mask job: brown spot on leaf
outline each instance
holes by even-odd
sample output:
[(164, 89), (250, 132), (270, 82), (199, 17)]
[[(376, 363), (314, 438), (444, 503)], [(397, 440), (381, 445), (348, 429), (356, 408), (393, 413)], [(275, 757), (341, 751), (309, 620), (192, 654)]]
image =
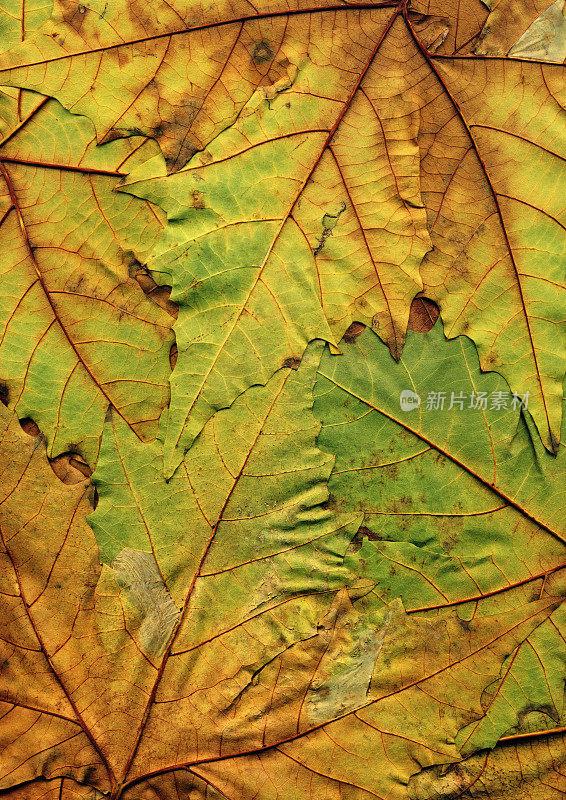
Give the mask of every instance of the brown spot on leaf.
[(40, 433), (40, 430), (36, 423), (31, 419), (31, 418), (27, 417), (19, 420), (22, 430), (29, 435), (33, 437), (37, 437)]
[(287, 358), (283, 361), (282, 368), (289, 368), (295, 370), (297, 370), (301, 362), (301, 359), (293, 356)]
[(169, 356), (169, 360), (171, 369), (174, 369), (177, 362), (178, 354), (178, 349), (176, 343), (173, 343), (170, 349)]
[(145, 295), (158, 305), (171, 316), (176, 319), (178, 315), (178, 305), (170, 300), (170, 296), (172, 287), (168, 285), (158, 285), (147, 269), (140, 264), (136, 267), (132, 268), (133, 273), (132, 275), (138, 283)]
[(252, 57), (253, 61), (257, 64), (262, 64), (272, 60), (274, 56), (274, 53), (268, 42), (264, 41), (261, 41), (254, 46), (252, 53)]
[(62, 20), (70, 26), (74, 30), (79, 33), (81, 31), (88, 8), (82, 3), (77, 4), (71, 0), (61, 0), (59, 6), (61, 13)]
[(204, 199), (204, 195), (203, 192), (197, 190), (193, 190), (192, 195), (192, 202), (191, 204), (193, 208), (198, 209), (205, 209), (206, 207)]
[(382, 467), (385, 477), (390, 480), (393, 481), (397, 480), (399, 471), (397, 463), (390, 463)]
[(99, 495), (96, 486), (90, 486), (87, 495), (89, 501), (93, 509), (96, 510), (99, 500)]
[(366, 536), (370, 541), (381, 541), (382, 537), (378, 534), (374, 532), (366, 526), (360, 526), (359, 531), (358, 529), (358, 534), (362, 536)]
[(408, 329), (420, 333), (426, 333), (431, 330), (439, 317), (440, 311), (435, 302), (425, 297), (418, 297), (413, 300), (411, 305), (408, 324)]
[(64, 484), (69, 485), (78, 483), (90, 477), (92, 471), (88, 465), (80, 455), (70, 452), (68, 452), (49, 460), (50, 465), (54, 473)]
[(344, 334), (343, 340), (348, 343), (353, 343), (361, 333), (365, 330), (366, 326), (362, 323), (358, 322), (353, 322), (348, 328)]

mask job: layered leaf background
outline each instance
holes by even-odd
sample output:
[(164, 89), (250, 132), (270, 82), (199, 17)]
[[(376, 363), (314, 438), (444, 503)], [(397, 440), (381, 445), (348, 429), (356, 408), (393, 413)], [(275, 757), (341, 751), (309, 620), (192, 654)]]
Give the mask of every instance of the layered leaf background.
[[(565, 545), (564, 460), (565, 73), (564, 0), (360, 2), (150, 0), (4, 1), (0, 8), (0, 305), (1, 531), (0, 792), (12, 800), (91, 798), (166, 800), (445, 800), (472, 798), (559, 800), (564, 796)], [(421, 402), (406, 412), (399, 396), (410, 389)]]

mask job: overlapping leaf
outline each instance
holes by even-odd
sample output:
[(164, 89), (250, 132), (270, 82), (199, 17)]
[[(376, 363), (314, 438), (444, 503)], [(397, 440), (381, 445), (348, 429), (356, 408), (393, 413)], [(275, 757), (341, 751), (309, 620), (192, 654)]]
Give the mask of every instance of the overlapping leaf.
[[(428, 615), (407, 613), (393, 592), (387, 604), (373, 589), (373, 578), (343, 556), (362, 517), (328, 509), (326, 483), (333, 461), (314, 445), (318, 427), (309, 412), (320, 346), (308, 350), (299, 370), (281, 369), (265, 387), (255, 387), (211, 420), (169, 483), (163, 481), (159, 441), (143, 445), (116, 413), (107, 423), (95, 478), (100, 500), (92, 519), (98, 549), (84, 523), (86, 504), (84, 484), (69, 488), (59, 483), (44, 460), (42, 444), (34, 445), (13, 421), (6, 444), (13, 467), (5, 483), (2, 523), (6, 560), (5, 618), (11, 622), (2, 635), (11, 667), (5, 691), (4, 741), (9, 742), (2, 786), (6, 788), (41, 775), (52, 780), (61, 775), (125, 797), (169, 791), (170, 781), (204, 799), (210, 787), (221, 796), (276, 798), (282, 785), (293, 800), (318, 790), (337, 800), (349, 786), (353, 797), (406, 798), (409, 781), (422, 767), (458, 760), (457, 733), (486, 716), (484, 697), (506, 668), (506, 657), (539, 632), (556, 607), (558, 587), (550, 574), (535, 598), (530, 595), (531, 580), (471, 599), (472, 615), (446, 607)], [(528, 570), (529, 544), (515, 566)], [(457, 704), (452, 702), (453, 685), (459, 686)], [(64, 602), (53, 603), (64, 590)]]
[(79, 451), (94, 464), (107, 408), (110, 403), (142, 439), (154, 434), (157, 420), (168, 398), (169, 350), (172, 341), (170, 316), (145, 296), (133, 276), (131, 248), (143, 256), (161, 233), (160, 221), (149, 205), (112, 191), (127, 163), (143, 157), (149, 146), (133, 138), (96, 148), (89, 122), (66, 112), (55, 101), (38, 103), (27, 94), (23, 107), (32, 106), (27, 120), (13, 131), (8, 128), (0, 153), (2, 188), (2, 255), (0, 260), (3, 284), (0, 344), (0, 375), (8, 387), (10, 403), (21, 417), (32, 417), (47, 435), (51, 457), (68, 450)]
[[(151, 266), (170, 275), (183, 312), (177, 329), (180, 357), (174, 378), (166, 466), (171, 472), (208, 417), (256, 381), (264, 383), (285, 358), (299, 357), (308, 340), (319, 336), (335, 342), (354, 319), (374, 325), (397, 357), (401, 350), (410, 300), (420, 287), (419, 264), (427, 293), (441, 304), (448, 334), (468, 333), (477, 344), (483, 368), (498, 368), (518, 392), (530, 391), (532, 411), (546, 446), (554, 449), (559, 425), (562, 358), (547, 346), (562, 315), (555, 293), (563, 260), (563, 208), (547, 184), (559, 185), (565, 157), (560, 125), (561, 68), (493, 59), (431, 57), (417, 35), (425, 26), (401, 4), (388, 8), (260, 7), (253, 19), (243, 18), (238, 8), (190, 9), (155, 8), (160, 30), (142, 14), (128, 17), (120, 3), (103, 12), (87, 6), (58, 6), (49, 28), (6, 56), (2, 80), (52, 92), (73, 110), (85, 108), (108, 133), (100, 106), (113, 114), (123, 101), (138, 120), (135, 130), (151, 133), (158, 117), (173, 130), (181, 95), (187, 88), (179, 70), (195, 70), (201, 77), (198, 89), (188, 79), (198, 135), (186, 154), (200, 148), (189, 168), (173, 179), (158, 181), (159, 165), (149, 164), (130, 191), (162, 203), (170, 217), (169, 232)], [(177, 149), (187, 146), (190, 125), (186, 118), (175, 131)], [(224, 36), (214, 67), (204, 65), (214, 50), (207, 36)], [(118, 74), (110, 72), (106, 60), (125, 60)], [(447, 6), (463, 25), (469, 12)], [(257, 356), (243, 364), (242, 353), (250, 346)], [(196, 47), (194, 55), (179, 48), (184, 41)], [(166, 101), (158, 87), (170, 82)], [(211, 318), (221, 294), (223, 310)]]
[[(33, 39), (18, 48), (9, 58), (9, 74), (3, 72), (2, 82), (21, 84), (56, 97), (70, 110), (90, 116), (95, 122), (99, 141), (140, 132), (157, 137), (172, 168), (182, 167), (196, 150), (205, 146), (221, 130), (232, 122), (259, 85), (271, 86), (294, 69), (294, 37), (310, 25), (302, 15), (330, 8), (329, 19), (333, 19), (338, 4), (329, 0), (282, 2), (278, 0), (265, 0), (253, 6), (244, 0), (225, 0), (212, 6), (200, 0), (181, 0), (171, 3), (160, 0), (149, 5), (125, 0), (78, 3), (73, 0), (56, 0), (52, 18)], [(347, 6), (342, 6), (340, 16), (350, 13)]]
[[(481, 3), (331, 3), (153, 3), (57, 0), (52, 18), (30, 37), (50, 11), (40, 3), (6, 7), (3, 46), (18, 45), (3, 58), (0, 80), (14, 85), (0, 95), (4, 303), (0, 345), (1, 397), (17, 414), (2, 409), (2, 529), (0, 789), (11, 799), (302, 800), (427, 800), (482, 796), (558, 800), (561, 792), (558, 735), (563, 726), (564, 596), (563, 455), (558, 439), (564, 349), (555, 345), (561, 311), (564, 211), (558, 192), (565, 153), (560, 126), (563, 86), (560, 66), (457, 55), (486, 48), (538, 47), (545, 20), (560, 4), (501, 0), (480, 36), (488, 9)], [(98, 464), (90, 487), (81, 461), (52, 458), (68, 450)], [(167, 377), (176, 357), (170, 330), (175, 305), (178, 354), (169, 410)], [(169, 221), (161, 242), (159, 217), (150, 202), (166, 209)], [(403, 411), (400, 393), (420, 400), (419, 408)], [(93, 119), (93, 127), (38, 91)], [(553, 44), (539, 58), (556, 58)]]
[(451, 800), (459, 795), (466, 800), (470, 798), (494, 797), (503, 800), (562, 800), (564, 781), (564, 735), (513, 740), (497, 749), (476, 755), (451, 768), (438, 768), (425, 771), (417, 776), (410, 786), (409, 793), (410, 800)]
[(564, 0), (505, 0), (490, 5), (492, 10), (487, 20), (474, 52), (481, 55), (508, 55), (519, 58), (532, 59), (562, 63), (566, 56), (565, 43), (566, 23), (564, 11)]
[[(563, 117), (564, 91), (563, 68), (501, 59), (489, 61), (438, 59), (437, 78), (430, 94), (420, 135), (426, 146), (422, 161), (421, 186), (428, 215), (433, 248), (425, 257), (421, 269), (427, 295), (440, 303), (448, 337), (465, 332), (477, 345), (483, 369), (498, 369), (516, 392), (530, 392), (532, 412), (546, 447), (555, 447), (560, 427), (561, 384), (564, 367), (563, 347), (557, 346), (563, 314), (563, 279), (565, 258), (564, 211), (558, 187), (564, 179), (565, 152)], [(457, 101), (448, 100), (445, 88)]]
[[(6, 674), (4, 730), (3, 787), (43, 774), (50, 777), (63, 774), (106, 790), (128, 773), (148, 772), (166, 760), (217, 749), (228, 736), (229, 709), (262, 665), (282, 655), (292, 644), (316, 637), (318, 619), (350, 576), (340, 563), (351, 535), (323, 505), (332, 460), (314, 447), (315, 421), (305, 428), (305, 412), (312, 403), (311, 389), (317, 359), (297, 372), (283, 369), (266, 388), (258, 389), (208, 426), (183, 468), (170, 484), (164, 483), (156, 443), (143, 446), (119, 416), (108, 422), (96, 476), (101, 502), (92, 520), (100, 548), (95, 547), (84, 519), (84, 485), (68, 488), (59, 483), (45, 461), (43, 447), (25, 446), (17, 421), (12, 423), (6, 455), (12, 467), (4, 482), (2, 527), (9, 569), (4, 619), (9, 621), (4, 637), (13, 671)], [(230, 746), (246, 736), (244, 713)], [(210, 669), (212, 663), (224, 663), (223, 672), (211, 681)], [(34, 534), (46, 514), (54, 525)], [(211, 702), (217, 707), (216, 716), (198, 709)], [(64, 590), (65, 598), (54, 615), (54, 601)], [(175, 708), (177, 723), (171, 728), (170, 708)], [(249, 502), (256, 497), (256, 513), (250, 513)], [(190, 728), (200, 735), (186, 739)], [(184, 698), (187, 678), (192, 688)], [(234, 441), (234, 423), (240, 434)]]
[[(300, 69), (292, 85), (282, 85), (274, 96), (256, 95), (233, 126), (216, 139), (190, 166), (170, 178), (141, 180), (137, 174), (127, 190), (166, 207), (170, 220), (164, 241), (148, 266), (173, 284), (173, 297), (181, 309), (176, 329), (179, 357), (172, 381), (172, 398), (166, 445), (166, 460), (178, 445), (186, 448), (211, 414), (253, 383), (263, 382), (287, 359), (300, 357), (307, 341), (315, 336), (336, 342), (354, 319), (361, 319), (377, 327), (395, 355), (400, 353), (411, 300), (420, 286), (418, 266), (430, 246), (419, 189), (419, 152), (414, 140), (418, 127), (418, 104), (410, 92), (417, 78), (398, 61), (398, 39), (405, 27), (388, 34), (389, 14), (381, 11), (377, 18), (347, 19), (347, 27), (337, 29), (331, 16), (320, 17), (321, 33), (317, 53)], [(357, 50), (347, 51), (352, 38), (358, 42)], [(374, 169), (367, 173), (368, 158)]]
[[(464, 338), (446, 343), (438, 326), (425, 336), (411, 335), (399, 364), (387, 370), (388, 380), (383, 381), (386, 349), (369, 330), (344, 345), (344, 356), (326, 356), (321, 365), (315, 412), (324, 421), (318, 444), (338, 456), (329, 486), (335, 507), (364, 513), (363, 525), (345, 562), (349, 568), (374, 581), (376, 595), (386, 604), (400, 595), (410, 613), (424, 614), (455, 606), (465, 618), (474, 617), (478, 602), (503, 607), (518, 589), (538, 597), (548, 581), (563, 583), (566, 553), (561, 498), (563, 483), (563, 451), (557, 460), (547, 454), (527, 427), (528, 412), (520, 419), (520, 405), (498, 375), (479, 375), (475, 350)], [(530, 711), (538, 708), (550, 715), (550, 728), (563, 720), (564, 624), (562, 611), (509, 654), (499, 677), (484, 694), (484, 716), (461, 730), (456, 740), (463, 752), (492, 747)], [(412, 410), (404, 410), (400, 403), (404, 393), (416, 398)]]
[[(349, 507), (373, 516), (384, 539), (393, 514), (413, 516), (406, 539), (418, 545), (435, 540), (451, 552), (454, 546), (479, 555), (481, 543), (473, 538), (472, 530), (484, 525), (492, 538), (500, 528), (506, 540), (516, 525), (524, 526), (564, 542), (564, 521), (559, 503), (564, 479), (563, 447), (558, 458), (549, 455), (539, 444), (529, 414), (521, 415), (526, 401), (513, 393), (497, 373), (479, 373), (476, 350), (466, 337), (447, 342), (438, 323), (427, 335), (412, 334), (400, 362), (392, 367), (387, 350), (370, 330), (366, 330), (352, 342), (344, 344), (345, 354), (336, 358), (326, 354), (320, 366), (315, 414), (325, 422), (318, 442), (322, 448), (338, 456), (329, 489)], [(402, 391), (415, 392), (414, 408), (404, 411), (400, 401)], [(463, 517), (455, 526), (433, 517)], [(533, 556), (540, 556), (543, 546), (533, 546)], [(477, 516), (470, 528), (466, 518)], [(490, 515), (487, 522), (480, 517)]]
[[(421, 268), (426, 293), (441, 305), (448, 336), (466, 332), (477, 344), (483, 368), (499, 369), (516, 391), (531, 394), (531, 409), (545, 443), (552, 450), (559, 436), (563, 350), (547, 344), (555, 340), (562, 317), (561, 285), (564, 260), (563, 209), (557, 190), (564, 175), (564, 146), (560, 123), (561, 67), (497, 61), (430, 59), (403, 20), (395, 20), (352, 91), (345, 92), (345, 103), (326, 116), (326, 106), (312, 87), (311, 64), (300, 72), (292, 85), (273, 98), (256, 97), (237, 122), (177, 176), (136, 182), (130, 191), (167, 207), (171, 224), (152, 266), (171, 282), (182, 312), (177, 328), (181, 359), (174, 374), (168, 452), (179, 443), (188, 446), (208, 415), (255, 381), (264, 382), (285, 357), (299, 355), (302, 337), (324, 336), (323, 320), (315, 312), (320, 304), (336, 338), (353, 319), (373, 324), (397, 356), (401, 350), (410, 296), (418, 287), (417, 263), (424, 257)], [(251, 341), (257, 357), (242, 366), (240, 354)], [(294, 298), (302, 293), (299, 313), (285, 299), (294, 283)], [(314, 119), (323, 131), (305, 131), (304, 118)], [(421, 221), (421, 202), (425, 204), (431, 243)], [(226, 298), (219, 316), (215, 313), (218, 294)], [(360, 171), (360, 164), (372, 164), (376, 172)], [(418, 152), (410, 145), (418, 128)], [(420, 176), (415, 175), (415, 159), (420, 159)], [(306, 281), (311, 299), (304, 296)]]

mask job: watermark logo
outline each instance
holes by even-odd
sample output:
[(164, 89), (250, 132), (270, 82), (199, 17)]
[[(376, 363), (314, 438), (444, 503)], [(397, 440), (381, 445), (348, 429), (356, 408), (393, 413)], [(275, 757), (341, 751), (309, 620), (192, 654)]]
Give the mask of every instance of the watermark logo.
[(401, 391), (400, 396), (400, 406), (402, 411), (406, 412), (417, 409), (421, 403), (421, 399), (418, 394), (411, 390), (406, 389)]
[[(530, 394), (527, 390), (523, 395), (508, 391), (478, 392), (474, 391), (470, 393), (449, 391), (429, 391), (423, 403), (424, 411), (443, 411), (471, 409), (483, 411), (490, 410), (527, 410)], [(421, 397), (412, 390), (406, 389), (400, 392), (400, 406), (404, 413), (421, 407)]]

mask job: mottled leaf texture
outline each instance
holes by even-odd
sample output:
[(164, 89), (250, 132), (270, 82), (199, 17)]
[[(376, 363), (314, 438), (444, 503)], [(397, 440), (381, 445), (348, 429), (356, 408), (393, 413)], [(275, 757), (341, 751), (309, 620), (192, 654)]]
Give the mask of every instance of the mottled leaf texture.
[[(116, 412), (107, 420), (94, 481), (99, 500), (89, 528), (85, 518), (93, 492), (86, 481), (62, 484), (46, 461), (44, 438), (30, 435), (5, 409), (4, 463), (8, 464), (0, 507), (4, 554), (2, 788), (32, 781), (34, 799), (62, 778), (113, 796), (261, 797), (408, 798), (413, 775), (490, 746), (524, 722), (525, 709), (539, 709), (556, 728), (563, 701), (556, 677), (539, 687), (534, 669), (553, 669), (560, 658), (560, 580), (565, 548), (546, 523), (534, 521), (544, 484), (551, 498), (552, 478), (543, 484), (542, 464), (509, 503), (481, 481), (469, 500), (479, 505), (488, 496), (508, 508), (508, 523), (478, 534), (475, 552), (463, 533), (446, 548), (440, 528), (432, 528), (426, 546), (419, 538), (394, 559), (400, 571), (381, 569), (373, 533), (357, 545), (361, 506), (338, 510), (339, 498), (325, 488), (334, 460), (315, 445), (319, 427), (310, 411), (322, 345), (311, 345), (299, 367), (279, 370), (265, 386), (254, 387), (209, 422), (170, 481), (164, 481), (159, 440), (144, 445)], [(430, 484), (416, 483), (419, 492), (439, 491), (453, 465), (462, 471), (470, 457), (455, 430), (460, 467), (444, 455), (430, 466)], [(461, 380), (494, 381), (451, 355), (461, 342), (440, 342), (433, 331), (430, 345)], [(517, 429), (517, 415), (505, 414), (496, 435), (521, 458), (528, 441)], [(347, 354), (323, 358), (317, 382), (317, 414), (328, 400), (329, 363), (347, 367)], [(369, 330), (350, 347), (374, 346), (394, 364), (384, 345)], [(333, 409), (367, 422), (347, 397)], [(424, 607), (413, 607), (413, 587), (420, 579), (434, 590), (420, 592)], [(329, 450), (328, 430), (344, 429), (335, 419), (326, 422), (319, 441)], [(400, 582), (403, 558), (416, 577)], [(397, 547), (403, 549), (403, 524), (396, 524)], [(342, 480), (340, 453), (331, 483)], [(540, 446), (539, 460), (554, 459)], [(492, 568), (480, 547), (492, 551)], [(504, 697), (504, 712), (495, 714)]]
[(25, 124), (7, 133), (0, 149), (1, 234), (3, 244), (0, 263), (3, 284), (0, 338), (0, 374), (8, 386), (10, 404), (21, 417), (32, 416), (47, 435), (51, 457), (72, 449), (95, 460), (106, 411), (110, 403), (140, 438), (153, 435), (159, 415), (168, 398), (169, 350), (172, 340), (170, 315), (145, 296), (134, 277), (135, 261), (130, 251), (146, 252), (162, 229), (154, 211), (146, 204), (113, 192), (121, 169), (148, 146), (133, 138), (98, 148), (94, 145), (91, 125), (86, 119), (69, 114), (55, 101), (43, 102), (38, 109), (34, 103)]
[(538, 0), (354, 2), (327, 0), (84, 0), (0, 0), (0, 796), (17, 800), (564, 800), (565, 567), (563, 403), (564, 140), (563, 3)]
[[(499, 60), (430, 59), (401, 18), (384, 30), (362, 14), (356, 34), (349, 16), (346, 35), (362, 43), (368, 34), (366, 72), (354, 71), (360, 48), (341, 54), (345, 91), (334, 88), (331, 101), (320, 100), (312, 62), (299, 71), (292, 85), (271, 98), (256, 94), (237, 121), (175, 177), (135, 182), (129, 191), (160, 204), (169, 212), (169, 228), (150, 266), (171, 284), (180, 309), (177, 333), (180, 357), (172, 379), (172, 400), (166, 451), (190, 443), (208, 416), (253, 382), (263, 382), (285, 358), (300, 354), (304, 340), (318, 335), (335, 342), (354, 319), (373, 325), (398, 357), (407, 321), (408, 302), (419, 286), (418, 264), (427, 295), (440, 304), (449, 337), (465, 331), (478, 345), (482, 367), (499, 369), (517, 391), (531, 393), (531, 408), (546, 445), (552, 449), (558, 436), (564, 349), (553, 346), (562, 317), (561, 287), (564, 265), (564, 214), (560, 181), (565, 181), (563, 130), (555, 97), (563, 86), (562, 68)], [(331, 54), (335, 52), (341, 31), (333, 22), (327, 39)], [(243, 365), (238, 355), (249, 345), (255, 355)], [(315, 120), (322, 131), (311, 131), (304, 120)], [(217, 294), (225, 298), (219, 325)]]
[[(564, 453), (555, 459), (540, 446), (533, 454), (532, 424), (512, 408), (511, 393), (499, 376), (478, 374), (476, 351), (464, 337), (445, 343), (438, 325), (425, 335), (411, 334), (400, 363), (388, 371), (388, 382), (376, 382), (373, 376), (382, 374), (384, 347), (369, 330), (344, 345), (344, 356), (325, 356), (320, 367), (315, 412), (324, 422), (318, 445), (336, 454), (336, 464), (329, 483), (333, 508), (361, 512), (364, 520), (344, 562), (355, 572), (374, 581), (376, 595), (385, 603), (401, 595), (408, 609), (418, 614), (454, 606), (472, 610), (478, 601), (505, 602), (504, 594), (522, 587), (536, 597), (548, 579), (561, 578), (565, 566), (565, 531), (561, 500), (564, 483)], [(510, 654), (493, 686), (486, 688), (482, 702), (485, 716), (461, 730), (456, 740), (462, 752), (492, 747), (532, 709), (541, 709), (554, 721), (543, 728), (563, 723), (564, 613), (560, 610)], [(403, 411), (399, 399), (409, 390), (422, 404)]]
[[(286, 358), (300, 357), (308, 340), (321, 337), (335, 344), (353, 320), (372, 324), (397, 358), (402, 348), (410, 300), (421, 288), (441, 306), (448, 336), (466, 332), (478, 346), (482, 368), (500, 370), (516, 391), (530, 392), (532, 412), (546, 447), (555, 449), (558, 434), (563, 357), (554, 345), (564, 301), (558, 299), (564, 264), (564, 208), (559, 187), (564, 180), (563, 67), (539, 62), (456, 55), (480, 33), (488, 9), (480, 2), (415, 5), (409, 12), (404, 3), (291, 5), (264, 2), (254, 10), (247, 4), (155, 3), (148, 7), (132, 2), (80, 3), (56, 2), (52, 18), (34, 36), (9, 51), (0, 63), (0, 81), (53, 94), (69, 109), (92, 116), (99, 141), (137, 133), (157, 138), (172, 169), (188, 167), (169, 179), (158, 159), (135, 171), (129, 191), (160, 204), (168, 211), (169, 229), (149, 264), (170, 284), (181, 309), (177, 332), (179, 358), (172, 382), (173, 394), (166, 442), (166, 471), (169, 476), (210, 415), (255, 383), (265, 383)], [(453, 43), (437, 55), (443, 11)], [(512, 15), (511, 3), (500, 3), (493, 14)]]
[(485, 55), (508, 55), (520, 58), (562, 63), (566, 57), (566, 22), (564, 10), (565, 6), (564, 0), (555, 0), (551, 3), (547, 0), (502, 0), (493, 4), (491, 13), (487, 20), (474, 53)]

